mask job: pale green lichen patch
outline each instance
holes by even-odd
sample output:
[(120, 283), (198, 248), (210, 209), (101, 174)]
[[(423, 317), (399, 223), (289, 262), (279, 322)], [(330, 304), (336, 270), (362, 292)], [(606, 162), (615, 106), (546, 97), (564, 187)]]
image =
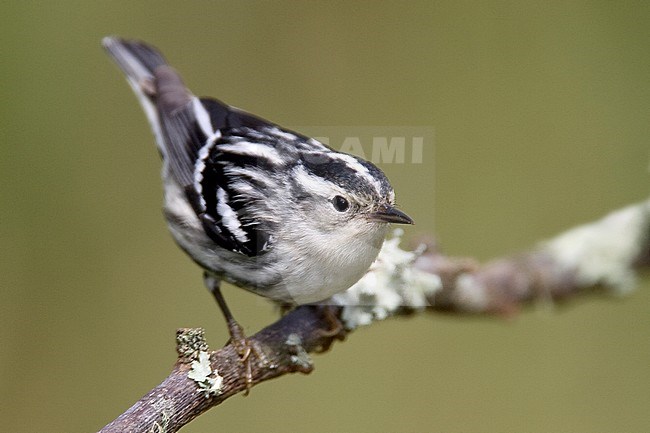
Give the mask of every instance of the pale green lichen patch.
[(560, 267), (575, 275), (578, 284), (585, 286), (600, 284), (619, 293), (626, 293), (635, 287), (636, 275), (633, 269), (634, 260), (642, 254), (642, 248), (647, 245), (648, 228), (650, 224), (650, 200), (611, 213), (600, 220), (574, 228), (543, 244), (544, 251), (553, 257)]
[(210, 364), (210, 356), (208, 352), (203, 351), (199, 352), (197, 360), (192, 361), (191, 365), (191, 369), (188, 374), (188, 378), (196, 382), (199, 388), (196, 392), (202, 392), (206, 398), (218, 395), (221, 391), (223, 381), (223, 377), (219, 375), (217, 371), (213, 371)]
[(289, 348), (291, 350), (292, 354), (290, 358), (291, 363), (296, 366), (302, 371), (310, 371), (313, 367), (313, 362), (311, 358), (302, 345), (302, 339), (298, 334), (292, 333), (286, 339), (285, 343)]
[(329, 302), (343, 307), (341, 317), (347, 329), (351, 329), (368, 324), (375, 320), (382, 320), (392, 315), (401, 308), (420, 310), (428, 305), (428, 298), (442, 287), (439, 276), (419, 270), (413, 267), (413, 263), (423, 252), (425, 248), (419, 248), (414, 251), (406, 251), (401, 249), (399, 245), (403, 231), (399, 229), (394, 231), (393, 237), (385, 241), (377, 259), (362, 279), (345, 292), (333, 296)]
[(167, 433), (170, 419), (170, 415), (168, 411), (163, 411), (161, 415), (161, 423), (155, 422), (154, 423), (150, 430), (149, 428), (149, 433)]

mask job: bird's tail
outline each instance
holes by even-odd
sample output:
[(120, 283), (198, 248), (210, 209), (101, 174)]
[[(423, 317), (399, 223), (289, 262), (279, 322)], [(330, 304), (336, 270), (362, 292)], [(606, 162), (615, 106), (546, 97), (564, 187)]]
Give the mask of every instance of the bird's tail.
[(157, 67), (168, 64), (163, 56), (156, 50), (150, 46), (138, 41), (125, 40), (117, 37), (110, 36), (105, 38), (101, 41), (104, 47), (122, 70), (130, 81), (141, 83), (153, 80), (153, 73)]
[[(163, 157), (183, 157), (183, 147), (186, 140), (184, 128), (178, 128), (175, 135), (170, 130), (170, 119), (190, 104), (193, 96), (186, 88), (177, 72), (169, 66), (163, 56), (154, 48), (140, 41), (127, 40), (116, 37), (106, 37), (101, 41), (104, 47), (123, 72), (144, 110), (153, 131), (159, 149)], [(181, 179), (184, 185), (189, 181), (188, 176), (184, 175)], [(182, 137), (177, 137), (178, 133), (182, 133)]]

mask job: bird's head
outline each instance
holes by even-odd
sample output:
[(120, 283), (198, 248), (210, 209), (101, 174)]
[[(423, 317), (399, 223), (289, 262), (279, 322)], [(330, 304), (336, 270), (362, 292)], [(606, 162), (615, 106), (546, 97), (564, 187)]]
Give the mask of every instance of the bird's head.
[(352, 250), (366, 250), (369, 246), (377, 252), (388, 230), (389, 223), (406, 224), (413, 224), (413, 220), (395, 206), (395, 196), (394, 191), (387, 178), (381, 170), (371, 163), (355, 156), (336, 152), (307, 152), (302, 155), (300, 163), (295, 166), (291, 178), (292, 196), (299, 210), (299, 218), (304, 219), (307, 224), (299, 224), (300, 228), (311, 232), (313, 239), (322, 236), (322, 242), (333, 243)]

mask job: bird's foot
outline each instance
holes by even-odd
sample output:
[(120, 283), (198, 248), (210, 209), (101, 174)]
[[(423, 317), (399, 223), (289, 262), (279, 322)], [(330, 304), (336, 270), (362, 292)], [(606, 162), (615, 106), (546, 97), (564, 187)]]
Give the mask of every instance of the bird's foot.
[(318, 308), (321, 313), (323, 318), (328, 325), (328, 329), (319, 330), (319, 334), (323, 337), (330, 340), (322, 346), (320, 352), (324, 352), (328, 350), (334, 339), (337, 339), (343, 341), (347, 334), (347, 332), (339, 316), (340, 308), (332, 305), (317, 305), (316, 308)]
[(228, 322), (230, 337), (229, 341), (233, 346), (239, 355), (241, 363), (244, 369), (244, 375), (245, 387), (244, 396), (248, 396), (253, 383), (253, 363), (260, 365), (267, 365), (267, 360), (263, 351), (255, 341), (246, 337), (241, 326), (233, 320)]

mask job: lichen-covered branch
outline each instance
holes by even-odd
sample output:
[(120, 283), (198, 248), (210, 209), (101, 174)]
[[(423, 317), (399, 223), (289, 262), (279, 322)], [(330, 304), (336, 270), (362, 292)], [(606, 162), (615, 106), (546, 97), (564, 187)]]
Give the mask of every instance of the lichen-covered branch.
[(470, 260), (461, 261), (443, 256), (433, 249), (417, 260), (415, 267), (438, 274), (443, 282), (442, 289), (429, 298), (431, 309), (457, 312), (494, 314), (515, 312), (523, 305), (537, 300), (558, 301), (599, 290), (622, 295), (635, 287), (636, 269), (650, 264), (650, 200), (614, 212), (597, 221), (571, 229), (550, 240), (541, 243), (530, 251), (514, 256), (495, 260), (479, 266)]
[[(479, 314), (512, 314), (526, 304), (539, 300), (560, 300), (604, 289), (622, 294), (634, 287), (636, 268), (650, 264), (650, 200), (612, 213), (601, 220), (572, 229), (521, 254), (496, 260), (482, 265), (471, 259), (444, 256), (431, 242), (421, 245), (412, 252), (399, 249), (399, 235), (387, 241), (378, 259), (364, 278), (346, 292), (329, 299), (328, 305), (299, 307), (251, 337), (260, 354), (254, 356), (252, 367), (253, 384), (293, 372), (309, 373), (313, 367), (309, 353), (326, 350), (338, 338), (360, 326), (395, 315), (410, 314), (419, 311)], [(244, 368), (236, 349), (230, 345), (210, 352), (200, 329), (180, 329), (177, 338), (178, 360), (169, 376), (118, 418), (103, 428), (100, 432), (175, 432), (203, 412), (245, 389)], [(345, 329), (332, 333), (332, 315), (339, 317)]]

